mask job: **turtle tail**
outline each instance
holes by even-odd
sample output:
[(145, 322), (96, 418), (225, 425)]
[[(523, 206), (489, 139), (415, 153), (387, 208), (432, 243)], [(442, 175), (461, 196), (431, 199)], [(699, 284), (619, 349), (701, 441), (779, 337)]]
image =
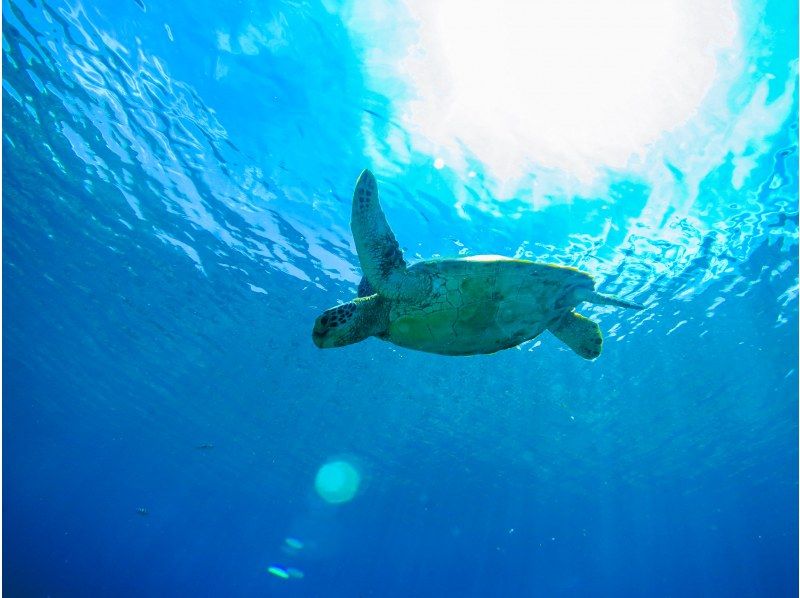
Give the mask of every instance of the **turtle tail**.
[(605, 295), (592, 291), (586, 294), (581, 300), (600, 305), (607, 305), (631, 309), (640, 310), (644, 309), (643, 305), (633, 302), (623, 300), (618, 298)]

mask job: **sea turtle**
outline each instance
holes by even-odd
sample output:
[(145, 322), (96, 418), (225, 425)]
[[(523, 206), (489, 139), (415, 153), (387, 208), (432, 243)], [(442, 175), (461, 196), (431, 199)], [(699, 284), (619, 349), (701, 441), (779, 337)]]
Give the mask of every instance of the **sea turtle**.
[(579, 303), (584, 302), (642, 310), (641, 305), (596, 293), (592, 276), (573, 268), (493, 255), (483, 255), (452, 259), (427, 260), (408, 266), (380, 206), (376, 181), (370, 170), (364, 170), (357, 181), (352, 206), (351, 226), (357, 252), (364, 274), (356, 299), (327, 310), (316, 319), (311, 337), (319, 348), (341, 347), (374, 336), (406, 348), (447, 355), (487, 354), (516, 346), (548, 330), (583, 358), (594, 359), (601, 353), (602, 337), (598, 324), (573, 310)]

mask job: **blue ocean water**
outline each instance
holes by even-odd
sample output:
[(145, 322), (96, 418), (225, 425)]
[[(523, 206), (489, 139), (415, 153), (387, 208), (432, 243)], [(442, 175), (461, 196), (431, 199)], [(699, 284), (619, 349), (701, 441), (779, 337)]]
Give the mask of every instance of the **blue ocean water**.
[[(99, 2), (3, 0), (3, 591), (11, 596), (796, 596), (798, 591), (798, 311), (797, 2), (734, 2), (735, 29), (717, 64), (718, 80), (680, 122), (650, 139), (651, 152), (625, 164), (603, 165), (588, 148), (571, 146), (545, 163), (513, 147), (508, 137), (451, 137), (421, 118), (425, 74), (402, 55), (427, 39), (410, 3), (324, 2)], [(646, 304), (642, 313), (587, 305), (580, 310), (600, 322), (606, 341), (599, 360), (583, 361), (550, 335), (494, 355), (453, 358), (410, 351), (373, 339), (341, 349), (320, 351), (311, 343), (311, 326), (322, 310), (353, 297), (361, 274), (349, 229), (351, 188), (363, 167), (376, 172), (388, 218), (408, 259), (498, 253), (578, 267), (596, 276), (600, 290)], [(332, 505), (317, 491), (320, 468), (334, 461), (346, 461), (359, 478), (356, 496)], [(596, 175), (573, 175), (567, 159), (582, 154)], [(523, 147), (546, 147), (552, 140), (523, 136)], [(630, 129), (646, 120), (643, 107), (628, 114)], [(671, 80), (675, 102), (690, 92)], [(433, 72), (444, 87), (455, 74)]]

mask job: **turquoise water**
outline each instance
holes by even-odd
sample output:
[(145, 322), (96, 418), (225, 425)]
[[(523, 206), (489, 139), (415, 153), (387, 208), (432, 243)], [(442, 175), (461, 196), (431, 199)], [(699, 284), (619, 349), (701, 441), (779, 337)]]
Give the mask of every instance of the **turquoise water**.
[[(654, 2), (657, 18), (616, 3), (591, 3), (525, 17), (476, 3), (441, 3), (433, 14), (421, 3), (322, 2), (154, 3), (147, 0), (87, 3), (3, 1), (3, 590), (10, 596), (793, 596), (797, 594), (798, 318), (797, 3), (709, 3), (701, 10)], [(320, 311), (354, 297), (361, 274), (348, 224), (353, 184), (364, 167), (375, 171), (385, 212), (408, 260), (496, 253), (577, 267), (594, 275), (601, 291), (645, 304), (643, 312), (584, 305), (580, 311), (598, 321), (606, 337), (602, 355), (592, 363), (576, 356), (549, 334), (495, 355), (454, 358), (415, 352), (374, 339), (322, 352), (311, 342), (311, 328)], [(595, 30), (609, 35), (582, 45)]]

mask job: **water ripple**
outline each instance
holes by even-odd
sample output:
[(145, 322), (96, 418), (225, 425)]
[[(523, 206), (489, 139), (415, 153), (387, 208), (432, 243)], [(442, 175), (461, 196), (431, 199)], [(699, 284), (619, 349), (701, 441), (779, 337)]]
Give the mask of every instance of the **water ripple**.
[[(350, 182), (364, 162), (357, 156), (347, 156), (342, 174), (316, 173), (315, 178), (273, 156), (257, 160), (235, 148), (228, 130), (195, 88), (171, 76), (167, 61), (150, 52), (140, 39), (122, 40), (96, 24), (81, 4), (8, 3), (4, 18), (4, 92), (12, 105), (25, 108), (7, 117), (5, 138), (14, 148), (21, 144), (41, 154), (64, 172), (64, 149), (81, 162), (84, 188), (117, 194), (103, 203), (125, 227), (142, 229), (181, 251), (203, 271), (207, 259), (227, 260), (231, 251), (250, 261), (323, 288), (339, 285), (345, 294), (360, 277), (347, 223)], [(797, 128), (785, 127), (769, 164), (752, 167), (762, 181), (756, 187), (737, 191), (713, 175), (698, 186), (698, 200), (688, 209), (679, 197), (662, 212), (648, 212), (648, 196), (657, 192), (629, 181), (614, 187), (606, 199), (574, 198), (568, 207), (549, 205), (542, 210), (524, 200), (494, 202), (478, 163), (463, 182), (414, 155), (407, 131), (389, 118), (385, 98), (365, 94), (364, 106), (347, 106), (348, 113), (359, 113), (370, 133), (363, 136), (367, 155), (383, 156), (384, 162), (374, 165), (383, 179), (384, 200), (409, 255), (461, 254), (497, 251), (498, 245), (519, 256), (584, 268), (596, 274), (603, 290), (655, 306), (691, 301), (713, 282), (722, 281), (725, 294), (745, 293), (770, 273), (747, 271), (747, 264), (765, 243), (787, 256), (778, 270), (795, 269), (798, 228), (797, 197)], [(274, 22), (274, 44), (262, 31), (251, 49), (288, 53), (289, 17)], [(797, 277), (779, 293), (784, 310), (796, 309)], [(290, 91), (278, 71), (258, 81), (276, 94)], [(315, 23), (311, 10), (294, 7), (304, 22)], [(721, 295), (706, 308), (709, 318), (726, 298)], [(630, 315), (635, 327), (651, 321), (652, 317)], [(293, 130), (303, 138), (309, 134), (299, 121)], [(679, 184), (682, 174), (673, 167), (671, 171)]]

